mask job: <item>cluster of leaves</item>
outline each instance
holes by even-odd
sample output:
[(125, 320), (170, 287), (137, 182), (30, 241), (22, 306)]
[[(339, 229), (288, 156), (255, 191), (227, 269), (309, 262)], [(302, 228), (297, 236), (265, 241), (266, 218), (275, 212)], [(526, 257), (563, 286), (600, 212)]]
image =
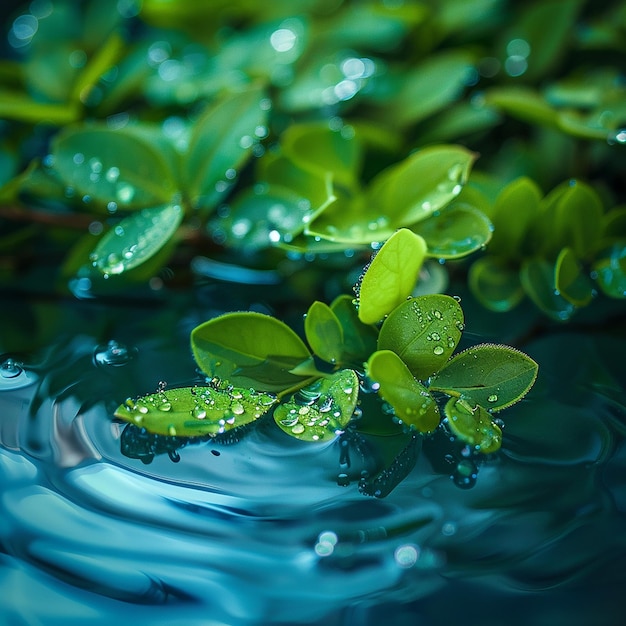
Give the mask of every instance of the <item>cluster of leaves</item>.
[[(178, 437), (217, 436), (246, 425), (272, 410), (275, 423), (287, 434), (303, 441), (324, 441), (350, 430), (399, 438), (402, 455), (417, 435), (442, 429), (466, 443), (475, 454), (490, 454), (500, 448), (502, 432), (493, 415), (520, 400), (532, 386), (537, 374), (537, 363), (518, 350), (502, 345), (480, 344), (453, 355), (464, 328), (464, 316), (458, 300), (441, 294), (410, 296), (425, 248), (424, 239), (407, 229), (400, 229), (382, 246), (363, 275), (356, 302), (348, 295), (338, 297), (329, 306), (317, 300), (309, 307), (303, 327), (308, 345), (288, 326), (274, 317), (254, 312), (230, 312), (203, 323), (191, 332), (191, 346), (197, 364), (211, 382), (208, 386), (165, 390), (122, 404), (114, 415), (153, 433)], [(358, 411), (362, 389), (378, 398), (378, 410)], [(395, 458), (389, 464), (402, 465), (408, 473), (410, 466)]]
[[(264, 264), (249, 253), (275, 247), (298, 253), (346, 251), (385, 241), (397, 228), (409, 227), (426, 241), (426, 255), (444, 259), (464, 257), (489, 243), (493, 229), (487, 211), (462, 191), (477, 155), (501, 188), (520, 175), (533, 176), (542, 186), (568, 174), (570, 155), (584, 154), (588, 174), (619, 172), (614, 155), (624, 148), (625, 92), (616, 56), (623, 54), (621, 2), (593, 3), (576, 0), (536, 1), (519, 7), (505, 0), (394, 3), (303, 0), (261, 6), (247, 0), (208, 3), (125, 0), (112, 9), (109, 1), (57, 2), (32, 6), (16, 18), (8, 35), (13, 58), (0, 64), (0, 118), (11, 122), (0, 127), (0, 218), (3, 228), (0, 249), (5, 256), (3, 282), (20, 282), (24, 257), (64, 255), (60, 284), (88, 285), (93, 293), (148, 281), (182, 248), (189, 256), (246, 252), (245, 262)], [(597, 62), (590, 68), (576, 60), (592, 52)]]
[(577, 309), (590, 303), (599, 290), (610, 298), (626, 299), (626, 210), (622, 205), (605, 212), (601, 198), (593, 188), (581, 181), (571, 180), (559, 185), (544, 197), (535, 183), (530, 179), (523, 177), (513, 181), (503, 188), (486, 211), (494, 225), (494, 235), (486, 254), (472, 263), (469, 274), (469, 285), (477, 299), (488, 308), (495, 311), (509, 311), (527, 295), (547, 316), (562, 321), (569, 319)]

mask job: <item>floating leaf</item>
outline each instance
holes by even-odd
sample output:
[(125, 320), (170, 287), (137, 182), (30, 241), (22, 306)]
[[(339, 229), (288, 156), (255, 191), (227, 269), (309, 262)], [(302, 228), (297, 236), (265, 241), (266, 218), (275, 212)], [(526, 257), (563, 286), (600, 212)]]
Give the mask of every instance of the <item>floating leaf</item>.
[(468, 284), (473, 294), (481, 304), (492, 311), (501, 312), (509, 311), (519, 304), (524, 297), (525, 293), (520, 281), (518, 268), (514, 267), (499, 257), (489, 255), (476, 260), (470, 267), (468, 277)]
[(228, 182), (236, 175), (237, 171), (251, 154), (252, 148), (259, 138), (257, 131), (265, 126), (267, 115), (267, 108), (262, 106), (265, 96), (264, 89), (256, 85), (245, 90), (230, 94), (210, 106), (196, 123), (184, 163), (185, 181), (185, 190), (194, 206), (212, 209), (229, 187)]
[(184, 437), (193, 437), (207, 435), (216, 436), (254, 421), (267, 412), (277, 401), (276, 397), (269, 394), (241, 388), (208, 386), (170, 389), (147, 395), (134, 401), (129, 399), (115, 411), (115, 416), (155, 434)]
[(554, 265), (542, 259), (529, 259), (524, 261), (520, 269), (520, 281), (526, 293), (535, 304), (545, 313), (557, 321), (566, 321), (576, 312), (576, 307), (562, 296), (556, 288), (555, 277), (555, 269)]
[(332, 363), (340, 361), (343, 351), (343, 330), (339, 320), (329, 306), (321, 302), (317, 301), (310, 306), (306, 315), (304, 327), (306, 338), (314, 353), (325, 361)]
[(491, 411), (499, 411), (521, 400), (533, 385), (537, 375), (538, 365), (527, 355), (511, 347), (494, 344), (480, 344), (456, 355), (431, 380), (430, 389), (443, 392), (454, 397), (460, 397), (472, 405), (480, 405), (486, 407)]
[(422, 238), (407, 229), (400, 229), (390, 237), (378, 252), (363, 275), (359, 290), (358, 299), (359, 303), (358, 316), (363, 323), (370, 324), (376, 323), (408, 297), (415, 285), (426, 253), (426, 244)]
[(488, 454), (496, 451), (500, 448), (502, 437), (502, 432), (499, 426), (493, 422), (490, 413), (480, 405), (470, 406), (465, 400), (452, 397), (448, 401), (443, 409), (447, 419), (446, 423), (452, 433), (483, 454)]
[(593, 284), (589, 276), (584, 271), (576, 256), (570, 248), (564, 248), (559, 255), (555, 267), (555, 284), (556, 288), (564, 298), (576, 306), (583, 306), (588, 304), (592, 300), (594, 292)]
[(156, 148), (134, 135), (123, 130), (112, 130), (106, 127), (95, 126), (66, 128), (56, 137), (52, 145), (54, 168), (58, 171), (66, 186), (72, 188), (75, 195), (87, 202), (95, 202), (103, 207), (140, 208), (164, 204), (172, 201), (176, 190), (171, 171), (166, 161)]
[(379, 384), (380, 388), (379, 392), (383, 399), (393, 407), (396, 416), (406, 425), (421, 432), (430, 432), (438, 426), (440, 417), (438, 407), (434, 399), (426, 388), (411, 373), (405, 364), (396, 353), (389, 350), (381, 350), (372, 354), (366, 365), (367, 374), (371, 380)]
[[(282, 322), (268, 315), (254, 312), (236, 312), (223, 315), (208, 321), (194, 328), (191, 334), (191, 346), (197, 365), (210, 377), (216, 377), (241, 387), (250, 387), (266, 391), (283, 391), (306, 380), (312, 373), (305, 368), (312, 363), (312, 356), (306, 346), (296, 333)], [(291, 372), (298, 367), (307, 371), (301, 374)]]
[(391, 350), (399, 356), (416, 378), (424, 380), (442, 368), (456, 348), (462, 334), (464, 318), (461, 307), (455, 299), (446, 295), (432, 294), (406, 300), (392, 311), (385, 320), (380, 330), (378, 345), (378, 350)]
[(602, 251), (598, 256), (593, 265), (593, 270), (597, 276), (596, 280), (598, 285), (607, 296), (614, 298), (626, 298), (626, 239), (616, 243), (612, 246)]
[(291, 436), (304, 441), (316, 441), (327, 440), (341, 433), (352, 417), (358, 399), (359, 383), (355, 371), (348, 369), (343, 369), (326, 378), (322, 378), (294, 393), (291, 398), (277, 406), (274, 412), (274, 420), (282, 430)]
[(454, 203), (440, 212), (419, 223), (414, 227), (414, 231), (426, 241), (428, 255), (437, 258), (451, 259), (466, 256), (485, 247), (492, 237), (493, 227), (490, 221), (484, 213), (472, 206), (460, 203)]
[(106, 276), (120, 274), (139, 266), (152, 257), (164, 247), (174, 235), (183, 220), (183, 209), (178, 205), (173, 204), (160, 207), (145, 209), (134, 213), (123, 219), (100, 239), (90, 256), (93, 267)]
[(341, 326), (343, 335), (343, 346), (342, 362), (354, 363), (359, 366), (376, 350), (376, 344), (378, 333), (375, 327), (363, 323), (358, 317), (357, 309), (352, 298), (347, 295), (340, 295), (331, 303), (330, 308), (335, 315)]

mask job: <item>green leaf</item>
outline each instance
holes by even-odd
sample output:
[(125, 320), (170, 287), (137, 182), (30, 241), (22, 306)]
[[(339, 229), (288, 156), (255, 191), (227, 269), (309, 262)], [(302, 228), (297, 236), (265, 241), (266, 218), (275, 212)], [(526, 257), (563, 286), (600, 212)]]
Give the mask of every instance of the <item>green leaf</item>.
[(327, 440), (341, 433), (352, 417), (358, 400), (359, 383), (356, 373), (349, 369), (343, 369), (326, 378), (322, 378), (296, 392), (291, 398), (277, 406), (274, 412), (274, 421), (288, 435), (304, 441), (316, 441)]
[(370, 324), (376, 323), (408, 297), (415, 286), (426, 252), (426, 245), (423, 239), (414, 233), (406, 229), (400, 229), (390, 237), (374, 257), (362, 278), (358, 296), (359, 305), (358, 314), (359, 318), (363, 323)]
[(510, 86), (512, 87), (494, 87), (486, 90), (484, 96), (486, 105), (494, 107), (518, 119), (534, 124), (555, 126), (557, 118), (557, 111), (536, 91), (528, 87)]
[(299, 374), (291, 372), (298, 367), (303, 368), (312, 363), (312, 356), (300, 337), (284, 323), (270, 316), (254, 312), (236, 312), (223, 315), (208, 321), (194, 328), (191, 334), (191, 347), (197, 364), (207, 376), (221, 379), (241, 387), (250, 387), (265, 391), (284, 391), (295, 385), (301, 384), (310, 376), (310, 372)]
[(534, 181), (526, 177), (521, 177), (508, 184), (497, 197), (493, 208), (492, 219), (494, 229), (493, 238), (489, 245), (489, 252), (508, 258), (517, 258), (523, 254), (522, 248), (531, 223), (537, 216), (542, 195), (540, 190)]
[(527, 355), (511, 347), (494, 344), (480, 344), (456, 355), (431, 380), (430, 389), (443, 392), (454, 397), (459, 397), (467, 401), (472, 405), (480, 405), (486, 407), (491, 411), (499, 411), (521, 400), (533, 385), (537, 375), (538, 365)]
[(596, 281), (603, 292), (609, 297), (622, 299), (626, 297), (626, 239), (622, 239), (610, 247), (602, 251), (597, 257), (592, 267), (597, 276)]
[(68, 124), (79, 119), (81, 110), (78, 106), (64, 103), (40, 102), (34, 99), (30, 95), (5, 89), (0, 89), (0, 119), (9, 119), (32, 124), (36, 124), (45, 122), (56, 125)]
[(364, 323), (359, 319), (357, 309), (352, 298), (347, 295), (340, 295), (329, 306), (341, 325), (343, 337), (343, 352), (341, 358), (342, 363), (352, 363), (358, 367), (375, 351), (378, 333), (375, 327)]
[(535, 304), (539, 308), (546, 314), (557, 321), (566, 321), (576, 312), (576, 307), (558, 292), (555, 281), (555, 269), (554, 265), (542, 259), (529, 259), (524, 261), (520, 269), (520, 281), (526, 293)]
[(323, 360), (331, 363), (335, 363), (341, 360), (343, 349), (343, 330), (339, 320), (329, 306), (316, 300), (309, 308), (305, 318), (305, 322), (304, 326), (306, 338), (314, 353)]
[(258, 130), (265, 127), (267, 116), (267, 107), (262, 106), (266, 97), (263, 88), (258, 86), (252, 86), (245, 90), (228, 95), (209, 107), (195, 124), (184, 163), (184, 187), (194, 207), (213, 208), (229, 188), (229, 183), (252, 153), (252, 148), (259, 138)]
[(104, 234), (97, 244), (90, 256), (93, 267), (105, 276), (120, 274), (139, 266), (152, 257), (164, 247), (175, 234), (183, 219), (183, 209), (178, 205), (172, 204), (164, 206), (143, 209), (123, 219), (116, 225)]
[(436, 258), (451, 259), (463, 257), (483, 248), (488, 244), (492, 236), (493, 227), (486, 215), (473, 206), (454, 201), (455, 202), (438, 213), (421, 222), (413, 228), (427, 243), (427, 255)]
[(463, 311), (456, 299), (446, 295), (432, 294), (406, 300), (391, 312), (381, 327), (377, 346), (379, 350), (391, 350), (399, 356), (416, 378), (424, 380), (442, 368), (458, 345), (464, 325)]
[(593, 283), (590, 278), (584, 271), (582, 266), (573, 251), (568, 248), (564, 248), (559, 255), (555, 267), (555, 284), (556, 288), (564, 298), (576, 306), (585, 306), (593, 299), (594, 291)]
[(481, 453), (486, 454), (493, 453), (500, 448), (502, 437), (502, 432), (499, 426), (493, 422), (490, 413), (480, 405), (470, 406), (465, 400), (452, 397), (448, 401), (443, 409), (446, 416), (446, 423), (452, 433)]
[(511, 310), (521, 302), (525, 295), (519, 276), (519, 270), (498, 257), (488, 255), (475, 261), (470, 267), (468, 277), (468, 284), (473, 294), (480, 303), (490, 310), (497, 312), (505, 312)]
[(170, 389), (147, 395), (134, 401), (129, 399), (115, 411), (115, 416), (155, 434), (184, 437), (208, 436), (216, 436), (254, 421), (267, 412), (277, 401), (276, 396), (247, 389), (215, 386)]
[(112, 130), (105, 127), (96, 126), (85, 128), (79, 126), (65, 129), (55, 137), (52, 146), (54, 166), (61, 176), (66, 186), (73, 188), (75, 195), (97, 203), (114, 211), (117, 207), (134, 209), (159, 205), (172, 202), (176, 189), (169, 167), (156, 148), (123, 130)]
[(389, 350), (381, 350), (372, 354), (366, 365), (366, 372), (370, 379), (380, 385), (379, 392), (383, 399), (392, 406), (398, 419), (410, 428), (423, 432), (431, 432), (438, 426), (440, 417), (437, 404), (424, 385), (416, 380), (402, 360), (396, 353)]

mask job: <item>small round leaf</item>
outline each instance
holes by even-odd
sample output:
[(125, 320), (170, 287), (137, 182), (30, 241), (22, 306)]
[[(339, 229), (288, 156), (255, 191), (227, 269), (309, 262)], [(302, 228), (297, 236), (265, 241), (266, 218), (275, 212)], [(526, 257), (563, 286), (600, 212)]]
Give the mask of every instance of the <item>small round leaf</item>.
[(343, 330), (339, 320), (329, 306), (316, 300), (310, 307), (305, 318), (305, 322), (304, 326), (306, 338), (314, 353), (325, 361), (332, 363), (340, 361), (343, 351)]
[(444, 408), (444, 412), (447, 419), (446, 423), (452, 433), (483, 454), (488, 454), (496, 451), (501, 447), (502, 432), (499, 426), (492, 421), (490, 413), (479, 405), (473, 407), (465, 401), (453, 397), (449, 399)]

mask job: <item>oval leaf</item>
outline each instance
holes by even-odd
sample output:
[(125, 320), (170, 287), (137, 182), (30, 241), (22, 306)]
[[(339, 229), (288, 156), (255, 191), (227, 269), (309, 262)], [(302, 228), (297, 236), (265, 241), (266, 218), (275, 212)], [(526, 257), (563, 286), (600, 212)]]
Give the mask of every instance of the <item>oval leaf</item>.
[(443, 409), (447, 419), (446, 423), (452, 433), (483, 454), (495, 452), (500, 448), (502, 439), (502, 432), (499, 426), (492, 421), (490, 413), (480, 405), (472, 406), (465, 401), (457, 398), (450, 398)]
[(564, 298), (576, 306), (586, 306), (593, 298), (594, 291), (593, 284), (590, 278), (584, 271), (582, 266), (573, 251), (568, 248), (564, 248), (559, 255), (555, 267), (555, 282), (556, 288)]
[(525, 260), (520, 269), (520, 280), (526, 293), (535, 304), (545, 313), (557, 321), (566, 321), (576, 312), (576, 307), (562, 296), (556, 288), (555, 279), (555, 266), (540, 258)]
[(438, 213), (419, 223), (413, 230), (427, 242), (428, 256), (446, 259), (451, 259), (463, 257), (483, 248), (488, 244), (492, 237), (493, 227), (488, 217), (479, 209), (467, 204), (456, 203)]
[(77, 197), (85, 197), (106, 207), (113, 203), (116, 207), (137, 208), (159, 205), (171, 201), (176, 190), (169, 167), (157, 149), (131, 133), (105, 128), (70, 128), (60, 133), (53, 142), (52, 149), (54, 168), (58, 171), (67, 187), (71, 188)]
[(144, 396), (134, 401), (129, 399), (115, 411), (115, 416), (155, 434), (184, 437), (208, 436), (216, 436), (254, 421), (268, 411), (277, 401), (276, 396), (251, 390), (228, 387), (209, 386), (171, 389)]
[(266, 391), (283, 391), (296, 384), (300, 384), (309, 376), (310, 372), (299, 374), (291, 372), (297, 367), (303, 368), (312, 363), (312, 356), (300, 337), (284, 323), (270, 316), (254, 312), (237, 312), (226, 314), (203, 323), (192, 330), (191, 337), (191, 347), (198, 366), (210, 377), (217, 377), (239, 387), (250, 387)]
[(538, 366), (529, 356), (511, 347), (494, 344), (480, 344), (456, 355), (431, 380), (430, 389), (443, 392), (456, 397), (460, 397), (473, 405), (480, 405), (486, 407), (491, 411), (499, 411), (521, 400), (533, 385), (537, 376)]
[(139, 266), (159, 252), (175, 234), (183, 219), (183, 209), (178, 205), (173, 204), (155, 208), (143, 209), (121, 220), (116, 226), (105, 233), (96, 246), (90, 256), (93, 267), (105, 276), (120, 274)]
[(378, 252), (363, 275), (358, 294), (359, 307), (358, 314), (359, 318), (363, 323), (370, 324), (376, 323), (408, 297), (415, 286), (426, 252), (426, 244), (421, 237), (406, 229), (400, 229), (390, 237)]
[(521, 302), (525, 295), (524, 290), (521, 285), (518, 269), (509, 265), (506, 261), (496, 256), (488, 255), (477, 260), (471, 265), (468, 276), (468, 284), (473, 294), (481, 304), (492, 311), (503, 312), (511, 310)]
[(376, 344), (378, 333), (376, 328), (362, 322), (358, 317), (357, 309), (352, 298), (345, 294), (337, 297), (329, 306), (341, 325), (343, 337), (343, 349), (342, 360), (355, 363), (359, 368), (376, 349)]
[(304, 441), (316, 441), (327, 440), (341, 433), (352, 417), (358, 400), (359, 383), (356, 373), (348, 368), (337, 372), (328, 378), (321, 378), (312, 384), (299, 390), (287, 401), (277, 406), (274, 412), (274, 421), (288, 435)]
[(606, 295), (613, 298), (626, 298), (626, 240), (622, 240), (599, 254), (593, 266), (593, 270), (597, 275), (597, 282), (599, 286)]
[(399, 356), (417, 379), (426, 379), (444, 366), (458, 344), (464, 325), (463, 312), (458, 302), (451, 296), (432, 294), (406, 300), (393, 311), (385, 320), (380, 330), (378, 341), (378, 350), (391, 350)]
[(343, 350), (343, 332), (342, 327), (338, 319), (329, 306), (316, 300), (310, 307), (305, 318), (305, 322), (304, 326), (306, 338), (314, 353), (326, 362), (335, 363), (340, 360)]
[(389, 350), (382, 350), (376, 352), (371, 356), (366, 365), (367, 374), (370, 379), (380, 385), (379, 392), (383, 399), (393, 407), (395, 414), (399, 420), (410, 428), (423, 432), (431, 432), (438, 426), (440, 418), (438, 407), (434, 399), (428, 391), (420, 382), (416, 380), (407, 367), (397, 354)]
[(246, 90), (230, 94), (208, 108), (196, 124), (185, 159), (184, 170), (187, 174), (185, 180), (185, 189), (189, 196), (193, 205), (212, 209), (229, 187), (227, 183), (251, 154), (254, 144), (258, 142), (257, 129), (265, 126), (267, 115), (267, 107), (261, 106), (266, 95), (261, 87), (253, 86)]

